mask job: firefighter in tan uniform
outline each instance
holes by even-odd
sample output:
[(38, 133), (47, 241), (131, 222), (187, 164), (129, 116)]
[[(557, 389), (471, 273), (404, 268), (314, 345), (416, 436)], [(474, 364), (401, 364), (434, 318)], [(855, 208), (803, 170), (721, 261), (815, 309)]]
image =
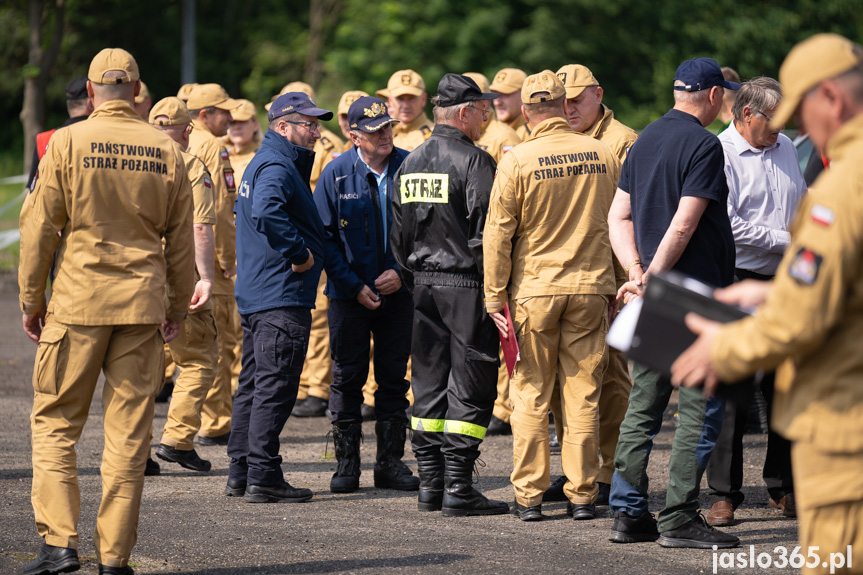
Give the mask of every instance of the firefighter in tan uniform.
[[(523, 113), (534, 128), (529, 139), (505, 155), (498, 168), (483, 237), (485, 307), (504, 337), (516, 336), (522, 355), (511, 380), (513, 451), (512, 481), (516, 498), (514, 514), (524, 521), (541, 520), (541, 498), (549, 486), (548, 409), (559, 377), (563, 427), (561, 440), (563, 469), (568, 479), (564, 489), (570, 503), (567, 510), (576, 519), (593, 519), (596, 515), (594, 502), (598, 492), (598, 407), (602, 378), (607, 362), (605, 337), (608, 327), (608, 310), (616, 292), (607, 218), (619, 176), (619, 161), (605, 144), (573, 132), (565, 118), (565, 89), (558, 76), (547, 70), (527, 78), (522, 88)], [(508, 300), (516, 333), (509, 334), (503, 310)]]
[(191, 92), (198, 84), (196, 83), (189, 83), (182, 85), (177, 94), (177, 98), (186, 103), (188, 102), (189, 96)]
[(773, 117), (771, 127), (780, 128), (793, 116), (831, 162), (799, 204), (790, 244), (772, 283), (743, 281), (717, 293), (719, 300), (744, 305), (761, 304), (753, 317), (724, 326), (691, 315), (687, 324), (701, 336), (672, 366), (673, 382), (689, 386), (704, 384), (706, 394), (712, 394), (719, 380), (732, 383), (761, 370), (778, 368), (771, 426), (792, 441), (793, 472), (802, 554), (815, 553), (820, 559), (804, 568), (805, 573), (861, 573), (860, 551), (863, 547), (863, 344), (860, 335), (863, 319), (863, 211), (863, 48), (835, 34), (819, 34), (795, 46), (779, 69), (784, 98)]
[(226, 445), (231, 429), (232, 398), (231, 391), (232, 368), (237, 341), (235, 325), (238, 315), (234, 294), (233, 277), (236, 273), (235, 232), (233, 209), (236, 197), (236, 178), (230, 162), (228, 153), (220, 138), (226, 134), (232, 111), (237, 107), (237, 101), (230, 98), (223, 88), (217, 84), (200, 84), (191, 90), (187, 104), (192, 120), (193, 131), (190, 135), (189, 152), (202, 160), (212, 176), (213, 192), (216, 207), (214, 280), (212, 301), (218, 334), (219, 358), (215, 379), (204, 403), (199, 441), (202, 445)]
[[(489, 153), (494, 159), (496, 163), (500, 162), (505, 154), (522, 141), (519, 135), (510, 127), (497, 119), (496, 115), (489, 115), (483, 125), (481, 136), (475, 143), (480, 148)], [(487, 429), (486, 435), (507, 435), (511, 433), (510, 420), (512, 409), (509, 393), (510, 380), (502, 349), (500, 355), (501, 364), (498, 373), (497, 395), (494, 405), (492, 418)], [(464, 75), (473, 79), (483, 92), (490, 92), (489, 80), (481, 73), (465, 73)]]
[(387, 100), (389, 113), (401, 122), (393, 127), (394, 146), (408, 151), (412, 151), (430, 137), (434, 126), (425, 114), (424, 110), (428, 98), (422, 77), (413, 70), (407, 69), (395, 72), (390, 78), (386, 89), (378, 90), (375, 96)]
[[(101, 401), (105, 440), (101, 469), (102, 494), (93, 541), (100, 573), (125, 575), (133, 573), (127, 565), (135, 543), (155, 396), (162, 381), (162, 344), (180, 331), (194, 288), (191, 191), (183, 159), (171, 140), (142, 121), (132, 106), (140, 88), (138, 67), (133, 57), (122, 49), (105, 49), (92, 60), (88, 75), (88, 90), (96, 109), (87, 121), (56, 131), (41, 163), (36, 185), (25, 201), (20, 215), (21, 257), (18, 276), (25, 334), (39, 343), (33, 376), (34, 398), (31, 417), (33, 478), (32, 499), (37, 529), (44, 543), (36, 559), (23, 568), (27, 574), (65, 572), (78, 570), (80, 496), (75, 448), (87, 419), (100, 371), (106, 376)], [(51, 299), (46, 307), (45, 284), (53, 261), (56, 267)]]
[[(576, 64), (562, 66), (557, 72), (566, 89), (566, 103), (567, 121), (572, 129), (601, 141), (609, 147), (622, 164), (628, 152), (638, 137), (637, 133), (615, 119), (612, 110), (602, 104), (603, 89), (587, 67)], [(633, 385), (624, 353), (609, 347), (609, 361), (603, 380), (599, 406), (599, 426), (601, 466), (597, 481), (600, 490), (596, 505), (607, 505), (614, 465), (614, 455), (619, 435), (619, 430), (628, 406), (629, 395)], [(563, 485), (567, 479), (562, 475), (550, 488), (544, 497), (544, 501), (564, 501)], [(620, 263), (613, 259), (617, 287), (622, 286), (629, 278)], [(553, 401), (552, 406), (558, 437), (562, 434), (559, 405)]]
[(522, 70), (513, 68), (505, 68), (496, 73), (490, 89), (500, 94), (499, 98), (495, 102), (495, 112), (498, 120), (510, 126), (518, 134), (522, 141), (526, 140), (530, 134), (530, 129), (521, 111), (521, 88), (527, 76)]
[[(260, 127), (255, 106), (251, 101), (239, 98), (237, 107), (231, 111), (232, 118), (228, 125), (227, 141), (226, 146), (236, 182), (242, 181), (244, 171), (260, 146), (263, 138)], [(238, 378), (241, 367), (242, 349), (242, 330), (239, 315), (237, 315), (235, 324), (236, 344), (234, 352), (235, 357), (231, 367), (232, 376), (231, 385), (231, 395), (235, 395), (238, 385)]]
[(167, 419), (156, 455), (161, 459), (176, 463), (185, 468), (197, 471), (210, 471), (210, 462), (200, 458), (194, 449), (193, 442), (201, 424), (201, 408), (214, 380), (218, 358), (218, 346), (216, 326), (211, 303), (215, 255), (213, 226), (216, 222), (212, 180), (203, 161), (185, 151), (188, 146), (191, 127), (191, 118), (184, 103), (174, 96), (158, 102), (150, 111), (149, 122), (174, 140), (181, 152), (192, 188), (196, 286), (189, 308), (189, 314), (178, 337), (167, 344), (173, 359), (179, 369), (167, 415)]
[(141, 85), (141, 91), (137, 97), (136, 95), (134, 107), (136, 111), (143, 119), (147, 120), (152, 104), (152, 100), (148, 89), (145, 83), (142, 80)]

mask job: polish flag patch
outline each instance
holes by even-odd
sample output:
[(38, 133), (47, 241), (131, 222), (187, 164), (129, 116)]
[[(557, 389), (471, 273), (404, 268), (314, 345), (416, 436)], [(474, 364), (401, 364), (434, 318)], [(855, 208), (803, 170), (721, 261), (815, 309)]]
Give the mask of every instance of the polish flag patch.
[(811, 218), (814, 222), (823, 226), (828, 227), (834, 223), (835, 217), (834, 212), (830, 209), (822, 205), (816, 204), (812, 208), (810, 214)]
[(223, 160), (227, 160), (229, 159), (229, 155), (227, 151), (222, 151), (221, 150), (220, 155)]
[(203, 180), (205, 187), (210, 188), (212, 188), (212, 182), (209, 178), (205, 177)]

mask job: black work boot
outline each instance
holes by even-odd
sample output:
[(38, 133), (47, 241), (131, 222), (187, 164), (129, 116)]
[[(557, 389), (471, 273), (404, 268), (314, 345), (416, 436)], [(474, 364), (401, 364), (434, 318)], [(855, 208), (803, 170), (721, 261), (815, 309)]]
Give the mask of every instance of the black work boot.
[(334, 422), (332, 431), (336, 457), (338, 463), (336, 471), (333, 475), (330, 485), (330, 491), (336, 493), (349, 493), (357, 491), (359, 487), (359, 478), (361, 473), (360, 464), (360, 443), (362, 439), (362, 422)]
[(374, 485), (378, 488), (392, 489), (404, 491), (411, 491), (419, 489), (420, 481), (402, 461), (406, 436), (406, 421), (401, 419), (390, 419), (376, 422), (375, 429), (377, 440), (377, 454), (374, 469)]
[(417, 456), (417, 462), (419, 479), (418, 510), (430, 512), (435, 511), (440, 511), (442, 507), (444, 484), (444, 459), (442, 454), (439, 452), (435, 454), (426, 456)]
[(44, 543), (36, 559), (25, 565), (23, 571), (24, 575), (38, 575), (45, 574), (66, 573), (76, 571), (81, 567), (76, 549), (59, 547), (50, 545)]
[(445, 486), (442, 505), (442, 515), (448, 517), (505, 514), (510, 512), (508, 504), (501, 501), (490, 500), (472, 486), (473, 461), (462, 462), (458, 463), (447, 461), (444, 477)]

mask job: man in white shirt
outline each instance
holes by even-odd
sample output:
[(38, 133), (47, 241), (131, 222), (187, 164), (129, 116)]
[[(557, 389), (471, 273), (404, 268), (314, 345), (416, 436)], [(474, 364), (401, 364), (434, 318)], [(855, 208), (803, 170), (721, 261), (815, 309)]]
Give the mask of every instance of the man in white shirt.
[[(752, 279), (771, 280), (790, 241), (789, 229), (797, 206), (806, 189), (794, 146), (790, 139), (768, 125), (782, 97), (780, 84), (774, 78), (758, 77), (742, 85), (732, 108), (733, 122), (719, 137), (725, 154), (725, 173), (729, 189), (728, 210), (735, 242), (735, 280)], [(750, 380), (744, 385), (734, 386), (726, 401), (726, 410), (721, 432), (707, 468), (711, 507), (707, 515), (707, 522), (716, 526), (734, 525), (734, 509), (742, 503), (743, 455), (742, 438), (753, 393), (759, 393)], [(762, 476), (768, 488), (771, 505), (790, 517), (795, 516), (789, 442), (771, 430), (768, 436), (768, 444)], [(760, 381), (760, 392), (764, 394), (769, 416), (773, 392), (774, 373), (768, 373)]]

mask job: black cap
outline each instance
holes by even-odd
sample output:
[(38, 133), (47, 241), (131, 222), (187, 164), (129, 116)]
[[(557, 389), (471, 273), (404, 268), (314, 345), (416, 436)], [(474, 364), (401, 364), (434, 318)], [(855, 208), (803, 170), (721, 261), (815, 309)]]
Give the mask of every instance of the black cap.
[(439, 82), (437, 95), (439, 99), (439, 107), (448, 107), (468, 102), (480, 100), (490, 100), (498, 98), (499, 94), (495, 93), (483, 93), (474, 80), (466, 76), (451, 73), (447, 73)]
[(80, 77), (73, 80), (66, 88), (66, 100), (78, 100), (88, 98), (87, 85), (88, 78), (84, 77)]

